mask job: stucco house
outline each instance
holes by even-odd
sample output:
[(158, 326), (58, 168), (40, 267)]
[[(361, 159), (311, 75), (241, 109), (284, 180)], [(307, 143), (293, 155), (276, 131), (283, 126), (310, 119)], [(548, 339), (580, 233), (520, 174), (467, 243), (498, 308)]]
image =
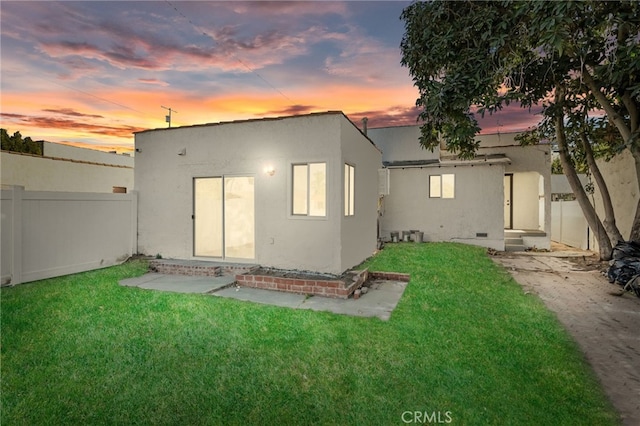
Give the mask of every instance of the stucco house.
[(385, 188), (381, 212), (381, 236), (389, 239), (391, 232), (418, 230), (424, 232), (424, 241), (454, 241), (482, 246), (500, 250), (519, 250), (529, 247), (549, 250), (551, 221), (550, 206), (550, 145), (521, 146), (514, 139), (515, 133), (478, 136), (480, 147), (474, 160), (460, 160), (452, 153), (447, 151), (444, 141), (433, 153), (419, 146), (420, 127), (410, 126), (369, 129), (368, 136), (383, 152), (382, 184)]
[(138, 252), (170, 258), (259, 264), (263, 266), (340, 274), (373, 254), (377, 246), (378, 171), (382, 163), (381, 151), (341, 112), (327, 112), (289, 117), (270, 118), (141, 131), (135, 134), (135, 188), (138, 194)]

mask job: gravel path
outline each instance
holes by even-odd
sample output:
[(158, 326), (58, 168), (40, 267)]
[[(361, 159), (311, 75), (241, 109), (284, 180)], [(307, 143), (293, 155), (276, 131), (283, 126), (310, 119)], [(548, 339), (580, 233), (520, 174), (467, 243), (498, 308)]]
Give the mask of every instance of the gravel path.
[(600, 272), (574, 260), (541, 254), (508, 254), (495, 255), (494, 260), (505, 267), (525, 290), (537, 294), (544, 303), (550, 309), (578, 343), (592, 367), (613, 404), (619, 412), (624, 425), (640, 426), (640, 299), (629, 293), (620, 296), (621, 286), (610, 284)]

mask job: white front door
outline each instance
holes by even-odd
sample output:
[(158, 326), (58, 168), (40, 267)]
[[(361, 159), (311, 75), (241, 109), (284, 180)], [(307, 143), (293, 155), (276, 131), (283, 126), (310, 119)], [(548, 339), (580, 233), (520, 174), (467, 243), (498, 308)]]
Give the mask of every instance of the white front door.
[(512, 189), (513, 179), (513, 174), (505, 174), (504, 177), (504, 229), (512, 229), (512, 215), (513, 211), (512, 206), (512, 197), (513, 193)]

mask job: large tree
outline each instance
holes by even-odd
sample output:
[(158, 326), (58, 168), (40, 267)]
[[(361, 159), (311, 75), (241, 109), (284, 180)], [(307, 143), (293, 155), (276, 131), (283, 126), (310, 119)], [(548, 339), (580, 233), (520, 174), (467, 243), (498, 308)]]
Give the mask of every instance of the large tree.
[(19, 131), (15, 132), (11, 137), (3, 127), (0, 131), (0, 144), (2, 150), (15, 152), (26, 153), (37, 155), (43, 155), (43, 145), (41, 141), (34, 141), (29, 137), (23, 138)]
[[(520, 1), (466, 2), (431, 1), (414, 3), (404, 10), (401, 17), (405, 22), (405, 34), (401, 43), (403, 65), (408, 67), (419, 91), (417, 103), (423, 110), (418, 118), (423, 121), (420, 143), (427, 148), (435, 148), (443, 135), (450, 150), (456, 151), (461, 158), (473, 157), (478, 144), (475, 137), (479, 130), (473, 111), (493, 113), (513, 101), (527, 108), (537, 104), (543, 107), (543, 127), (553, 129), (564, 171), (581, 206), (590, 227), (596, 232), (602, 258), (610, 258), (612, 244), (621, 239), (609, 200), (605, 202), (605, 224), (597, 215), (577, 177), (569, 148), (571, 135), (577, 135), (585, 155), (591, 155), (597, 124), (590, 118), (603, 110), (608, 119), (606, 126), (619, 132), (621, 143), (617, 150), (628, 149), (635, 159), (638, 183), (640, 187), (640, 4), (631, 1), (605, 2), (588, 0), (580, 2), (524, 2)], [(640, 238), (640, 201), (630, 238)], [(603, 195), (607, 194), (605, 180), (596, 179)], [(592, 167), (595, 163), (589, 156), (587, 163)]]

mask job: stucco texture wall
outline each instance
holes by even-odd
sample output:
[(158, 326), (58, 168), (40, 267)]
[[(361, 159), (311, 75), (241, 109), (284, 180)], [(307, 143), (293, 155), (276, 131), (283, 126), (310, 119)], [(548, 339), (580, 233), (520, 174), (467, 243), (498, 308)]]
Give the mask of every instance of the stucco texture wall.
[[(351, 125), (343, 114), (320, 114), (305, 116), (188, 127), (138, 133), (136, 137), (136, 159), (135, 182), (139, 195), (138, 250), (153, 255), (159, 252), (163, 257), (193, 259), (193, 178), (242, 175), (254, 176), (255, 181), (255, 257), (250, 262), (273, 267), (335, 273), (343, 272), (340, 246), (341, 234), (340, 228), (343, 210), (342, 185), (341, 122)], [(326, 162), (327, 184), (327, 217), (304, 217), (292, 215), (292, 163)], [(275, 171), (272, 176), (264, 172), (269, 167)]]
[[(598, 160), (599, 167), (607, 183), (616, 216), (616, 223), (624, 239), (629, 238), (632, 225), (640, 195), (634, 161), (631, 154), (628, 150), (624, 150), (621, 154), (608, 161)], [(594, 194), (596, 209), (600, 217), (604, 218), (604, 213), (601, 194), (595, 184), (596, 190)]]
[(408, 126), (394, 127), (371, 129), (367, 132), (369, 136), (383, 153), (383, 161), (388, 162), (414, 160), (438, 160), (440, 153), (438, 149), (431, 151), (427, 149), (423, 149), (419, 143), (420, 131), (420, 126)]
[(123, 166), (118, 166), (91, 164), (25, 155), (11, 153), (3, 151), (0, 155), (0, 163), (2, 184), (23, 186), (27, 191), (54, 191), (111, 193), (114, 186), (124, 187), (131, 191), (134, 186), (133, 158), (127, 157), (122, 160), (129, 165)]
[[(341, 205), (341, 255), (342, 269), (346, 270), (356, 265), (374, 253), (377, 247), (378, 195), (378, 170), (381, 166), (382, 160), (381, 151), (372, 143), (363, 137), (359, 130), (350, 122), (342, 121), (342, 164), (347, 163), (355, 167), (355, 208), (353, 216), (344, 216), (344, 196)], [(341, 178), (341, 186), (344, 182), (344, 167), (342, 167)]]
[(481, 147), (477, 154), (481, 155), (504, 154), (512, 163), (505, 166), (505, 173), (510, 173), (514, 175), (513, 184), (513, 229), (519, 229), (540, 230), (546, 232), (549, 237), (551, 233), (551, 162), (550, 147), (546, 145), (526, 146), (512, 145), (514, 146), (494, 146), (485, 148)]
[[(382, 220), (383, 235), (389, 237), (391, 231), (406, 231), (416, 229), (424, 232), (425, 241), (454, 241), (489, 247), (499, 250), (504, 250), (503, 209), (503, 184), (504, 166), (500, 165), (491, 166), (462, 166), (452, 167), (398, 168), (390, 170), (390, 194), (384, 198), (384, 214)], [(436, 198), (429, 198), (429, 174), (455, 174), (455, 199)], [(487, 237), (477, 237), (476, 233), (486, 233)]]
[(77, 147), (59, 143), (43, 142), (43, 156), (72, 159), (90, 162), (126, 166), (133, 167), (133, 157), (126, 155), (120, 155), (110, 152), (100, 151), (92, 149)]

